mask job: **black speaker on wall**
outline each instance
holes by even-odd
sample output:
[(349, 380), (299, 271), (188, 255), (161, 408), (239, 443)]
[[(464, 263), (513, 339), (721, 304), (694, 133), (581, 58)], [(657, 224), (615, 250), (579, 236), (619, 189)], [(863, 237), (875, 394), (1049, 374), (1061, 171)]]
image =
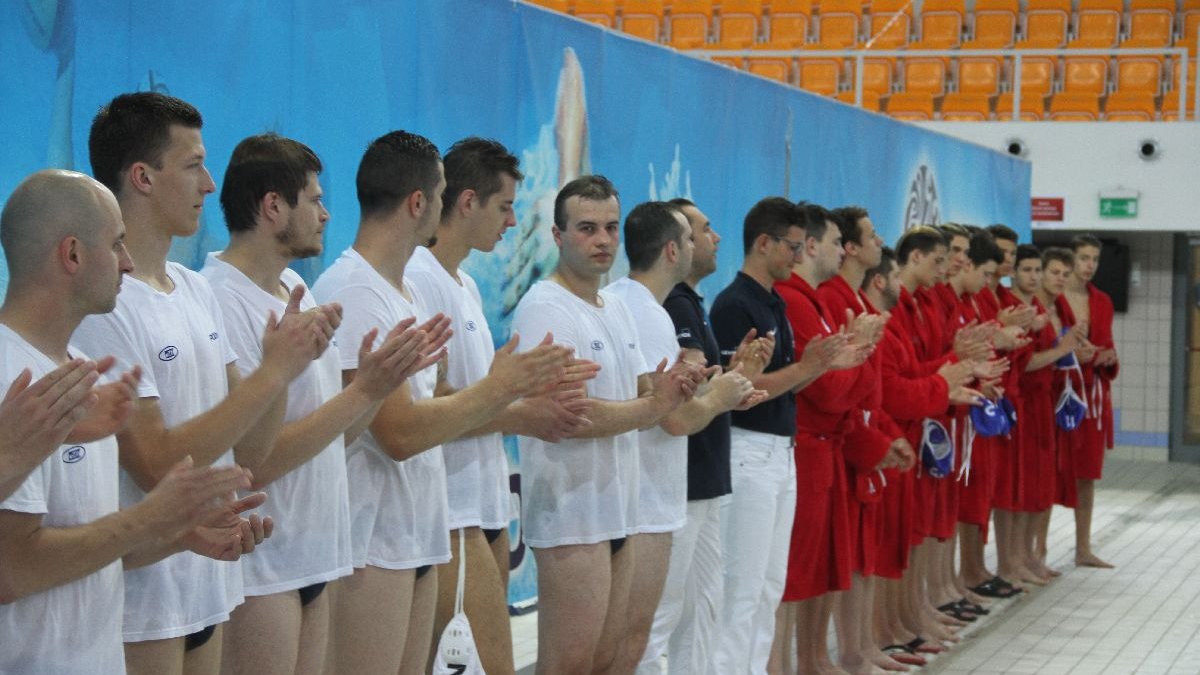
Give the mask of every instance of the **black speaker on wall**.
[(1116, 239), (1102, 238), (1103, 248), (1099, 266), (1092, 282), (1111, 297), (1116, 312), (1126, 313), (1128, 308), (1131, 265), (1131, 256), (1130, 247)]

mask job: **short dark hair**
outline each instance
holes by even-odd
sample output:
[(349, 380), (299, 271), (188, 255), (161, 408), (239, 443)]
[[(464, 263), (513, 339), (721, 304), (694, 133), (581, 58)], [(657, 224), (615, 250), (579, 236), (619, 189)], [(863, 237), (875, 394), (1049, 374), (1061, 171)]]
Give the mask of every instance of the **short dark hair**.
[(1035, 259), (1042, 260), (1042, 253), (1033, 244), (1019, 244), (1016, 250), (1014, 266), (1019, 265), (1023, 260), (1030, 259)]
[(796, 204), (803, 217), (803, 226), (805, 230), (805, 238), (823, 239), (827, 231), (828, 223), (836, 223), (832, 213), (824, 207), (811, 202), (801, 201)]
[(783, 197), (767, 197), (756, 203), (746, 214), (743, 225), (743, 234), (744, 252), (749, 253), (758, 237), (764, 235), (774, 238), (784, 238), (791, 227), (804, 227), (804, 216), (793, 202)]
[(444, 220), (454, 212), (450, 207), (458, 198), (464, 190), (473, 189), (482, 202), (486, 202), (493, 195), (500, 191), (502, 186), (501, 175), (508, 175), (518, 182), (524, 177), (519, 168), (519, 159), (510, 153), (505, 146), (494, 140), (477, 137), (470, 137), (456, 142), (445, 155), (443, 160), (446, 182), (442, 197), (444, 206), (442, 214)]
[(611, 198), (615, 198), (619, 201), (619, 193), (611, 181), (602, 175), (585, 175), (572, 180), (561, 188), (556, 197), (554, 207), (554, 224), (561, 230), (565, 230), (567, 226), (566, 202), (569, 198), (577, 196), (582, 200), (595, 201), (605, 201)]
[(666, 202), (652, 201), (637, 205), (627, 215), (624, 227), (624, 244), (631, 271), (645, 271), (651, 268), (659, 258), (663, 247), (671, 240), (681, 245), (684, 232), (675, 214), (680, 213), (679, 208)]
[(882, 251), (880, 262), (877, 266), (866, 270), (860, 288), (865, 290), (869, 286), (875, 276), (882, 276), (887, 277), (897, 265), (897, 259), (896, 252), (889, 247), (885, 246)]
[(356, 174), (356, 189), (362, 218), (389, 214), (415, 192), (420, 191), (428, 195), (437, 187), (439, 177), (438, 168), (441, 157), (437, 147), (424, 136), (397, 129), (372, 141), (364, 153)]
[(986, 231), (992, 235), (994, 239), (1009, 241), (1017, 245), (1019, 239), (1017, 233), (1011, 228), (1003, 224), (992, 224), (986, 228)]
[(899, 240), (896, 247), (897, 260), (900, 265), (908, 265), (912, 253), (917, 251), (927, 254), (932, 252), (939, 246), (947, 247), (947, 241), (939, 230), (932, 226), (916, 226), (906, 231)]
[(226, 170), (220, 196), (220, 203), (228, 230), (233, 233), (253, 230), (262, 198), (270, 192), (279, 193), (292, 208), (297, 205), (300, 193), (306, 185), (310, 173), (319, 174), (324, 167), (313, 150), (303, 143), (270, 132), (245, 138), (235, 147)]
[(1002, 264), (1004, 256), (1003, 251), (997, 246), (992, 236), (985, 231), (981, 230), (970, 237), (966, 254), (969, 261), (977, 267), (990, 261)]
[(961, 224), (953, 222), (945, 222), (934, 226), (942, 233), (947, 247), (954, 237), (959, 237), (970, 238), (970, 232)]
[(832, 210), (832, 215), (841, 235), (843, 245), (850, 243), (861, 244), (863, 233), (859, 221), (870, 216), (868, 212), (864, 207), (849, 205)]
[(1074, 252), (1070, 249), (1058, 246), (1052, 246), (1045, 249), (1042, 253), (1043, 266), (1045, 267), (1051, 261), (1059, 261), (1069, 268), (1073, 268), (1074, 264)]
[(1093, 247), (1099, 250), (1102, 250), (1102, 242), (1095, 236), (1088, 234), (1081, 234), (1073, 237), (1071, 241), (1071, 249), (1077, 253), (1080, 248), (1087, 247)]
[(696, 207), (695, 203), (691, 200), (686, 198), (678, 197), (667, 201), (671, 204), (677, 207)]
[(121, 174), (136, 162), (144, 162), (161, 169), (162, 155), (169, 144), (171, 127), (176, 125), (199, 130), (203, 124), (202, 117), (196, 108), (181, 99), (156, 92), (137, 92), (119, 95), (101, 108), (92, 121), (88, 142), (90, 163), (94, 177), (116, 194), (120, 194)]

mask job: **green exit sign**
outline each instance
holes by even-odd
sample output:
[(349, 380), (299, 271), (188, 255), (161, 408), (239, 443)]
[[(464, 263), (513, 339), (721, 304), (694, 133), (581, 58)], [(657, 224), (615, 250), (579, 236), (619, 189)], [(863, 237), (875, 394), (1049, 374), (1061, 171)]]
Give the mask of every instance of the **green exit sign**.
[(1099, 204), (1100, 216), (1106, 218), (1135, 218), (1138, 214), (1138, 197), (1101, 197)]

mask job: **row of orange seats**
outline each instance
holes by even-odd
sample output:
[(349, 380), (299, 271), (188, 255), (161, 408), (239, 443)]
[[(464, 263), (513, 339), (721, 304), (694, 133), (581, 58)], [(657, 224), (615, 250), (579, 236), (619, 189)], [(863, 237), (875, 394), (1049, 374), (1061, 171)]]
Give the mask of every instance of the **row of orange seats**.
[[(1026, 96), (1046, 96), (1058, 91), (1075, 92), (1103, 95), (1111, 92), (1142, 93), (1156, 96), (1165, 91), (1177, 91), (1181, 85), (1183, 60), (1144, 55), (1112, 58), (1101, 56), (1023, 57), (1020, 69), (1020, 88)], [(868, 56), (864, 58), (862, 80), (864, 91), (884, 96), (895, 91), (941, 95), (947, 91), (992, 96), (1016, 86), (1013, 61), (993, 56), (971, 56), (965, 54), (952, 58), (913, 56), (898, 58)], [(713, 57), (718, 62), (821, 94), (828, 95), (855, 88), (857, 62), (840, 56), (820, 57), (810, 53), (801, 58), (752, 57)], [(1189, 72), (1187, 86), (1194, 92), (1196, 72)]]
[[(1061, 92), (1051, 97), (1048, 107), (1045, 98), (1038, 96), (1022, 97), (1020, 118), (1025, 121), (1173, 121), (1179, 119), (1178, 98), (1173, 94), (1164, 95), (1160, 104), (1152, 95), (1140, 92), (1118, 92), (1105, 97), (1081, 92)], [(993, 104), (989, 97), (975, 94), (951, 93), (942, 98), (940, 104), (931, 94), (903, 92), (883, 99), (877, 95), (863, 95), (863, 108), (879, 112), (885, 112), (892, 117), (909, 121), (966, 121), (1011, 120), (1013, 115), (1013, 96), (1010, 92), (997, 98)], [(844, 92), (836, 97), (844, 102), (854, 103), (853, 92)], [(1190, 99), (1188, 103), (1189, 117), (1194, 113), (1195, 109)]]
[(968, 48), (1152, 47), (1183, 46), (1194, 48), (1200, 20), (1200, 0), (1131, 0), (1127, 11), (1124, 0), (1068, 0), (1026, 0), (1024, 9), (1018, 0), (975, 0), (972, 11), (968, 11), (964, 0), (923, 0), (915, 17), (911, 0), (791, 0), (623, 0), (619, 8), (616, 0), (533, 0), (540, 4), (650, 40), (665, 42), (681, 50), (714, 47), (720, 49), (874, 48), (881, 49), (921, 48), (930, 49)]

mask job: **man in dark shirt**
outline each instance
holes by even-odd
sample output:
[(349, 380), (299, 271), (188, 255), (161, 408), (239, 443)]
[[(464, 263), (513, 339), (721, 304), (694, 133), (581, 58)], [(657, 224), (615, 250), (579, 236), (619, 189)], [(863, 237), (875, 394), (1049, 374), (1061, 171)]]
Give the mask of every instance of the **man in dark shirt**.
[[(722, 578), (720, 528), (720, 498), (730, 493), (730, 413), (719, 414), (706, 428), (688, 437), (687, 496), (687, 521), (684, 528), (673, 533), (667, 581), (655, 616), (646, 655), (638, 672), (659, 672), (658, 656), (667, 652), (670, 673), (702, 672), (709, 662), (713, 632), (722, 595)], [(688, 219), (694, 244), (694, 253), (688, 277), (673, 288), (663, 303), (673, 322), (683, 358), (701, 364), (721, 364), (720, 351), (696, 289), (700, 281), (716, 270), (716, 250), (721, 237), (713, 230), (707, 217), (688, 199), (673, 200)], [(737, 354), (728, 361), (750, 379), (760, 374), (774, 348), (774, 339), (750, 333), (744, 338)]]
[(744, 265), (733, 281), (717, 296), (712, 309), (712, 326), (723, 361), (731, 360), (749, 330), (776, 339), (767, 367), (752, 380), (756, 388), (766, 390), (770, 399), (747, 411), (733, 411), (730, 448), (732, 496), (721, 505), (722, 549), (724, 556), (724, 597), (710, 673), (765, 672), (774, 636), (775, 613), (783, 593), (796, 493), (796, 469), (791, 448), (796, 429), (794, 393), (828, 370), (860, 365), (866, 354), (848, 345), (844, 333), (815, 338), (805, 348), (802, 359), (794, 360), (795, 346), (782, 298), (773, 290), (774, 282), (789, 278), (796, 254), (804, 244), (803, 218), (794, 203), (780, 196), (762, 199), (747, 214), (743, 226)]

